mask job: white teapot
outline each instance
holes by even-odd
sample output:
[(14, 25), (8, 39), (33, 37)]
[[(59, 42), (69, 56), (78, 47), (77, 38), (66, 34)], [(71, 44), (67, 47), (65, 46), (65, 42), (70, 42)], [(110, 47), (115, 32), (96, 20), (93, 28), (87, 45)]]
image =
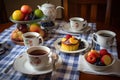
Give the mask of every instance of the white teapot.
[(59, 6), (55, 7), (55, 5), (48, 3), (44, 3), (44, 4), (40, 6), (40, 5), (37, 6), (39, 9), (43, 11), (44, 15), (45, 15), (49, 18), (47, 19), (54, 21), (56, 18), (57, 11), (55, 11), (59, 8), (65, 9), (61, 6)]

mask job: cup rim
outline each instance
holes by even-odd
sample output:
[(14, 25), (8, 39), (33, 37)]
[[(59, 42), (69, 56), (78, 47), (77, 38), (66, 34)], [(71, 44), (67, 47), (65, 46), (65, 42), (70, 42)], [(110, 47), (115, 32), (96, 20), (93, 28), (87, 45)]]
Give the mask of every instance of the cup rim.
[(73, 17), (69, 19), (71, 21), (76, 20), (83, 21), (84, 23), (85, 19), (81, 17)]
[(97, 35), (101, 36), (99, 34), (103, 32), (103, 33), (107, 33), (112, 35), (114, 38), (116, 35), (116, 33), (110, 30), (100, 30), (96, 32), (97, 34)]
[(34, 35), (35, 37), (39, 37), (40, 34), (36, 32), (27, 32), (23, 34), (23, 37), (27, 38), (25, 37), (29, 35)]
[[(42, 56), (40, 57), (44, 56), (49, 55), (49, 54), (51, 51), (49, 47), (45, 46), (33, 46), (29, 48), (26, 50), (27, 55), (34, 57), (35, 57)], [(42, 50), (46, 51), (47, 53), (48, 54), (38, 55), (31, 55), (29, 53), (35, 50)], [(32, 48), (33, 50), (31, 50)], [(33, 48), (34, 48), (35, 49), (33, 49)], [(40, 48), (41, 48), (42, 49), (40, 49)], [(43, 49), (43, 48), (44, 48), (45, 49)], [(48, 50), (50, 51), (47, 51)]]

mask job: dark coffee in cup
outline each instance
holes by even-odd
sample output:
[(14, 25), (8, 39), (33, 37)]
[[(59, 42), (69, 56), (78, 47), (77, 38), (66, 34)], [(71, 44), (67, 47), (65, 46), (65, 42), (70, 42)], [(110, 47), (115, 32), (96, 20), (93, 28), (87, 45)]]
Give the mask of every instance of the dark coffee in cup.
[(35, 36), (33, 35), (28, 35), (24, 37), (28, 38), (35, 38)]
[(29, 53), (31, 55), (37, 56), (47, 54), (47, 51), (41, 50), (35, 50)]
[(101, 33), (102, 34), (98, 34), (101, 36), (106, 37), (111, 37), (113, 35), (105, 33)]

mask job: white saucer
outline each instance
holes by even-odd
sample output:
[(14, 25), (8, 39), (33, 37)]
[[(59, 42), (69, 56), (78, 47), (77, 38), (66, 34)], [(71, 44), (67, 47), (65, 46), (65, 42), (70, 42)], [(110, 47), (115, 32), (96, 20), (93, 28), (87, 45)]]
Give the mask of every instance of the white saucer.
[(62, 38), (58, 38), (60, 39), (57, 39), (54, 43), (55, 48), (60, 51), (66, 53), (77, 53), (82, 52), (89, 48), (89, 44), (85, 39), (81, 39), (81, 41), (83, 41), (85, 45), (85, 48), (76, 50), (74, 51), (68, 51), (62, 50), (60, 45), (58, 44), (60, 43)]
[(78, 33), (76, 34), (86, 32), (90, 30), (91, 29), (90, 26), (85, 26), (84, 29), (83, 29), (79, 31), (74, 31), (72, 28), (71, 30), (70, 23), (66, 23), (66, 24), (62, 26), (62, 30), (70, 33)]
[[(38, 70), (34, 69), (28, 61), (27, 59), (27, 55), (28, 54), (24, 53), (23, 54), (16, 58), (14, 62), (14, 65), (13, 66), (15, 70), (25, 74), (34, 75), (39, 75), (48, 73), (52, 72), (52, 64), (49, 66), (45, 68), (47, 69), (42, 70)], [(58, 61), (56, 65), (62, 63), (62, 60), (60, 56), (59, 57)]]

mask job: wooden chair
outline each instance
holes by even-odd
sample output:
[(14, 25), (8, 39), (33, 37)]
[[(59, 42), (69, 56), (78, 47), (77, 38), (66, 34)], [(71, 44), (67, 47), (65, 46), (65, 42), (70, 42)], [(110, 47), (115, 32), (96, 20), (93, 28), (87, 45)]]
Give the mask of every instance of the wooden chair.
[(110, 23), (111, 4), (112, 0), (61, 0), (64, 2), (62, 2), (64, 7), (63, 16), (64, 20), (69, 21), (69, 17), (70, 18), (75, 16), (82, 17), (88, 21), (91, 22), (101, 22), (106, 25), (109, 25)]
[(6, 10), (4, 2), (4, 0), (0, 0), (0, 23), (4, 23), (8, 22), (8, 19)]

